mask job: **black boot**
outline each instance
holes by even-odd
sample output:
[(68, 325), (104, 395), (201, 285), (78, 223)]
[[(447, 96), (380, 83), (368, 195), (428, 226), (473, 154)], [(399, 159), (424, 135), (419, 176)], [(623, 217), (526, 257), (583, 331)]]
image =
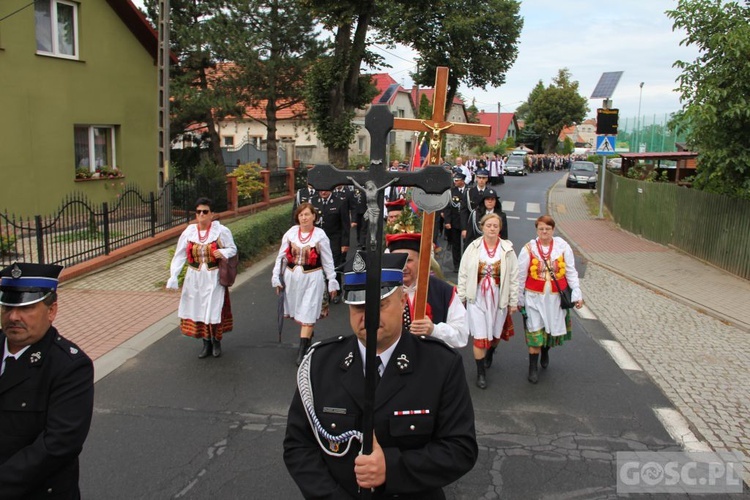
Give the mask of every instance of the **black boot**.
[(538, 368), (537, 364), (538, 362), (539, 354), (529, 354), (529, 370), (528, 381), (535, 385), (538, 381)]
[(547, 368), (549, 364), (549, 347), (542, 347), (541, 349), (541, 353), (540, 364), (543, 369)]
[(204, 339), (203, 340), (203, 346), (202, 350), (197, 358), (202, 359), (208, 357), (212, 352), (212, 345), (210, 340)]
[(311, 339), (309, 338), (301, 337), (296, 361), (296, 365), (299, 367), (311, 343)]
[(221, 356), (222, 353), (221, 348), (221, 341), (216, 339), (212, 339), (213, 349), (213, 357), (217, 358)]
[(486, 351), (485, 362), (485, 367), (489, 369), (492, 365), (495, 351), (497, 347), (498, 346), (492, 346)]
[(485, 359), (480, 359), (476, 360), (477, 370), (477, 376), (476, 385), (481, 389), (487, 389), (486, 374), (486, 370)]

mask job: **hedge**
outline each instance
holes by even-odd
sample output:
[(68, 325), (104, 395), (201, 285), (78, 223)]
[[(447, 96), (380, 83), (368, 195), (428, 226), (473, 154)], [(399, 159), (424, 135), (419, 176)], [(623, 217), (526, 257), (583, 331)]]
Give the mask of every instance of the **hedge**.
[(292, 204), (288, 203), (253, 214), (242, 219), (227, 224), (233, 235), (241, 261), (256, 257), (271, 244), (278, 244), (290, 225), (292, 209)]

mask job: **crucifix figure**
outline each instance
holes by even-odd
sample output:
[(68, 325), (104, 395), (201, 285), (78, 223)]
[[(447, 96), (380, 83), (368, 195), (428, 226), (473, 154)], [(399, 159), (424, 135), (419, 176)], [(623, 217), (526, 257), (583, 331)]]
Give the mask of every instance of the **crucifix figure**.
[[(394, 118), (394, 129), (401, 130), (411, 130), (419, 132), (426, 132), (430, 134), (430, 140), (429, 165), (439, 165), (443, 135), (448, 130), (453, 134), (462, 135), (489, 136), (492, 129), (489, 125), (461, 123), (455, 123), (444, 120), (446, 113), (448, 67), (437, 67), (433, 98), (432, 119), (428, 120), (401, 118)], [(415, 189), (412, 197), (418, 207), (424, 210), (421, 234), (420, 251), (414, 307), (414, 319), (421, 319), (425, 317), (426, 311), (431, 255), (431, 249), (433, 245), (434, 221), (436, 207), (434, 196), (426, 196)], [(447, 198), (438, 209), (444, 207), (450, 199), (449, 194)]]
[(339, 185), (356, 185), (366, 193), (369, 228), (366, 249), (366, 293), (365, 316), (366, 337), (365, 372), (365, 389), (362, 425), (362, 453), (372, 454), (373, 438), (374, 397), (377, 373), (376, 353), (377, 345), (377, 333), (380, 322), (380, 300), (383, 235), (383, 218), (380, 213), (384, 203), (384, 189), (388, 186), (413, 186), (421, 189), (426, 193), (439, 195), (450, 189), (451, 173), (440, 166), (429, 166), (417, 172), (391, 172), (386, 170), (385, 160), (388, 134), (393, 129), (394, 117), (386, 105), (374, 105), (365, 117), (365, 125), (371, 136), (371, 163), (368, 171), (346, 171), (337, 169), (330, 165), (317, 165), (308, 172), (308, 182), (317, 190), (330, 190)]

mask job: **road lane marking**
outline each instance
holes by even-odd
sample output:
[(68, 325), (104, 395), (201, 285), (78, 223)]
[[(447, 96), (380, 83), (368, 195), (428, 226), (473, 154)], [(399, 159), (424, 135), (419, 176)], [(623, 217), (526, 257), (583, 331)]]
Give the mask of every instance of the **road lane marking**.
[(506, 215), (506, 218), (509, 219), (520, 220), (520, 217), (518, 216), (512, 216)]
[(600, 344), (605, 348), (613, 359), (622, 370), (637, 371), (642, 371), (642, 369), (638, 363), (633, 359), (619, 342), (611, 340), (599, 340)]
[(527, 203), (526, 205), (526, 209), (527, 213), (541, 213), (541, 208), (539, 203)]
[(507, 201), (502, 201), (502, 210), (506, 212), (510, 211), (514, 211), (515, 206), (516, 202), (515, 201), (511, 201), (505, 200)]
[(700, 441), (692, 432), (687, 421), (677, 410), (670, 408), (654, 408), (654, 412), (664, 427), (676, 442), (680, 443), (685, 451), (700, 452), (711, 452), (712, 450), (707, 443)]

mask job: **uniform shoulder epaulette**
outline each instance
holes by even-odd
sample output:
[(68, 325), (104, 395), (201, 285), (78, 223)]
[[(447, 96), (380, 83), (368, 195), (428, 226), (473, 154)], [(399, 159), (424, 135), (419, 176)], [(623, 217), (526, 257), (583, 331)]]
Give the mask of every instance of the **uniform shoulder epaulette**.
[(54, 343), (64, 352), (72, 359), (77, 359), (86, 355), (76, 344), (63, 337), (59, 334), (56, 334), (54, 338)]
[(345, 340), (347, 336), (340, 335), (325, 339), (315, 342), (311, 345), (311, 349), (313, 348), (318, 349), (322, 347), (339, 343)]

